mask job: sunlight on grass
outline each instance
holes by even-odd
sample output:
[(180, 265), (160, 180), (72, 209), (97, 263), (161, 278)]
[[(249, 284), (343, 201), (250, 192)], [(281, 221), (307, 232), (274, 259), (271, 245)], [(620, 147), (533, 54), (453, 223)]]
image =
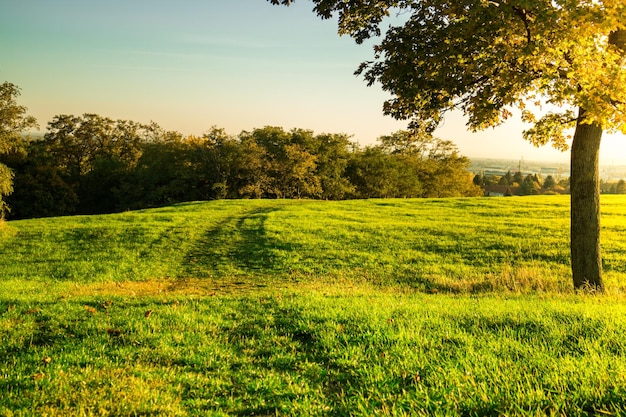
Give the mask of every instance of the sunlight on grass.
[(626, 275), (626, 197), (603, 197), (606, 296), (572, 293), (568, 257), (568, 198), (562, 197), (427, 200), (311, 201), (216, 201), (110, 215), (41, 219), (6, 223), (0, 229), (0, 266), (3, 272), (0, 311), (0, 416), (124, 415), (564, 415), (624, 415), (626, 411), (626, 310), (624, 286)]
[[(468, 292), (483, 290), (534, 291), (566, 291), (569, 286), (569, 222), (567, 197), (550, 196), (526, 198), (423, 200), (375, 200), (339, 202), (278, 200), (224, 201), (191, 204), (105, 216), (86, 216), (9, 222), (0, 236), (0, 263), (6, 279), (51, 280), (81, 282), (141, 281), (145, 280), (201, 278), (217, 280), (287, 280), (367, 281), (379, 284), (406, 284), (425, 291)], [(626, 266), (626, 242), (623, 238), (626, 221), (624, 197), (606, 196), (605, 200), (603, 242), (608, 285), (621, 290)]]

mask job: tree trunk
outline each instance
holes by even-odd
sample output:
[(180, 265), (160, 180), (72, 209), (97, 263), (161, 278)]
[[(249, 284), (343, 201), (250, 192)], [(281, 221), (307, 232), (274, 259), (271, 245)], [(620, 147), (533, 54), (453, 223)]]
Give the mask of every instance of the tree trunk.
[(600, 245), (600, 199), (599, 176), (599, 155), (602, 130), (600, 126), (581, 123), (584, 112), (581, 108), (571, 150), (571, 262), (574, 288), (579, 289), (587, 287), (593, 290), (604, 292), (602, 277), (602, 263)]
[[(600, 199), (599, 176), (599, 156), (602, 133), (602, 127), (595, 124), (590, 125), (582, 123), (584, 116), (584, 109), (580, 109), (578, 121), (572, 145), (571, 159), (571, 259), (574, 288), (579, 289), (587, 287), (603, 293), (604, 289), (602, 278), (602, 263), (600, 243)], [(609, 34), (609, 43), (617, 47), (622, 53), (626, 55), (626, 29), (619, 29)]]

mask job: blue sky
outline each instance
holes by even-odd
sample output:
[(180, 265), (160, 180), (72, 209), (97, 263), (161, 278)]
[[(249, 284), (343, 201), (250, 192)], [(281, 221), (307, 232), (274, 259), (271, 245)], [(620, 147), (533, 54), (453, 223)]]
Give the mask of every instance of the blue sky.
[[(377, 137), (406, 127), (406, 123), (382, 115), (382, 103), (388, 96), (376, 86), (370, 87), (353, 73), (359, 63), (372, 57), (371, 45), (355, 45), (354, 40), (336, 35), (336, 22), (319, 20), (311, 11), (312, 3), (299, 0), (290, 8), (271, 6), (266, 0), (54, 0), (0, 0), (0, 82), (9, 81), (23, 89), (20, 100), (44, 128), (54, 115), (94, 113), (109, 117), (144, 122), (154, 121), (166, 129), (198, 136), (215, 124), (233, 134), (267, 125), (311, 129), (316, 132), (348, 133), (362, 145), (374, 143)], [(533, 160), (567, 160), (570, 156), (547, 147), (536, 149), (521, 138), (522, 125), (516, 121), (507, 122), (504, 126), (475, 134), (467, 132), (462, 114), (449, 114), (436, 135), (454, 141), (464, 155), (475, 157), (494, 157)], [(626, 136), (617, 135), (603, 139), (602, 159), (604, 163), (626, 164)]]

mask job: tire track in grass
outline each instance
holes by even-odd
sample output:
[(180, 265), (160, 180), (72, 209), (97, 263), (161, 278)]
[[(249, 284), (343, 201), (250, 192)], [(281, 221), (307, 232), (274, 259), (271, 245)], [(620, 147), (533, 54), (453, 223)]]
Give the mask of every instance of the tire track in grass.
[(283, 210), (279, 205), (264, 206), (260, 207), (254, 207), (226, 218), (215, 227), (206, 231), (203, 236), (194, 242), (184, 258), (186, 263), (185, 270), (189, 278), (229, 280), (245, 280), (249, 278), (268, 278), (268, 275), (280, 276), (283, 271), (280, 260), (275, 257), (275, 250), (281, 247), (281, 242), (269, 236), (267, 223), (271, 214)]

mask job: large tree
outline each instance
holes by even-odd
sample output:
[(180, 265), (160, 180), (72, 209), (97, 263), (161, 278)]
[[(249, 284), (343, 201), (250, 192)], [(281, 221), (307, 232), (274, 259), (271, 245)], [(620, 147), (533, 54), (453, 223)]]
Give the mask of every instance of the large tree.
[[(31, 116), (26, 115), (26, 107), (18, 104), (16, 99), (20, 94), (20, 89), (15, 85), (9, 82), (0, 83), (0, 154), (4, 154), (10, 151), (12, 147), (19, 143), (21, 134), (31, 128), (37, 127), (37, 121)], [(13, 191), (13, 173), (11, 169), (0, 162), (0, 218), (4, 218), (4, 214), (7, 208), (5, 198), (8, 195)]]
[[(380, 36), (382, 23), (390, 13), (398, 13), (400, 23), (390, 27), (376, 46), (374, 60), (362, 63), (356, 73), (364, 75), (369, 85), (378, 83), (393, 96), (384, 103), (384, 112), (396, 118), (410, 120), (413, 127), (434, 129), (449, 110), (460, 110), (467, 116), (469, 129), (478, 130), (502, 124), (518, 107), (524, 121), (533, 124), (523, 135), (535, 145), (551, 143), (557, 148), (568, 149), (570, 128), (574, 128), (571, 150), (571, 255), (574, 286), (603, 290), (600, 244), (600, 213), (598, 165), (600, 144), (603, 131), (626, 131), (626, 2), (618, 0), (313, 0), (315, 12), (323, 19), (338, 15), (339, 34), (349, 34), (359, 43), (373, 36)], [(289, 4), (294, 0), (268, 0), (274, 4)]]

